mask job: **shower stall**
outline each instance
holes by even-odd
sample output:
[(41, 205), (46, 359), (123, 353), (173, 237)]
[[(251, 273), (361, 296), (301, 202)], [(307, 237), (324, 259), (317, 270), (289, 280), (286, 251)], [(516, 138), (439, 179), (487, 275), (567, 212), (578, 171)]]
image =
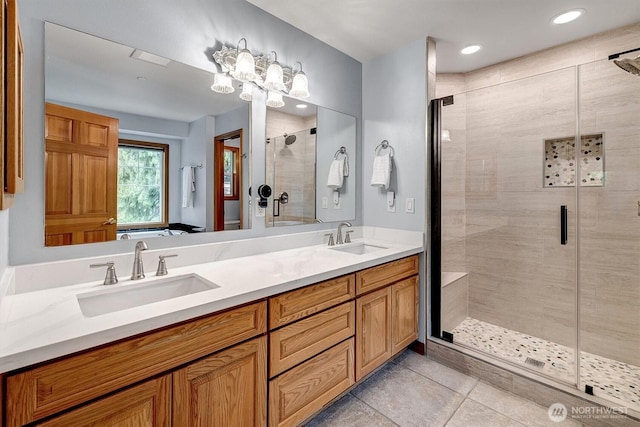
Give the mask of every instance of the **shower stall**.
[[(461, 75), (438, 75), (438, 96), (451, 95), (432, 101), (432, 257), (431, 262), (432, 336), (451, 342), (462, 352), (474, 352), (529, 371), (542, 379), (570, 386), (584, 393), (603, 398), (612, 405), (640, 411), (640, 77), (618, 68), (612, 61), (606, 59), (486, 86)], [(619, 59), (633, 58), (628, 52)]]
[(314, 223), (316, 214), (315, 180), (316, 172), (316, 129), (314, 127), (289, 134), (281, 135), (267, 139), (266, 150), (266, 182), (273, 188), (273, 193), (266, 210), (266, 225), (270, 227)]

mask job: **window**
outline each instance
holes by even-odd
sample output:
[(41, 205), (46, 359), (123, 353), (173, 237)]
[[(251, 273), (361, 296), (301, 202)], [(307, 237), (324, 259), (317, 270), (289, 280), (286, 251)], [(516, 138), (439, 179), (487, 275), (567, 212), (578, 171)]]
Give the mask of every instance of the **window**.
[(168, 226), (168, 205), (167, 201), (168, 187), (167, 171), (168, 167), (168, 145), (162, 144), (120, 140), (118, 148), (118, 175), (117, 202), (118, 228)]
[(239, 198), (239, 161), (239, 147), (224, 146), (223, 165), (223, 187), (225, 200), (238, 200)]

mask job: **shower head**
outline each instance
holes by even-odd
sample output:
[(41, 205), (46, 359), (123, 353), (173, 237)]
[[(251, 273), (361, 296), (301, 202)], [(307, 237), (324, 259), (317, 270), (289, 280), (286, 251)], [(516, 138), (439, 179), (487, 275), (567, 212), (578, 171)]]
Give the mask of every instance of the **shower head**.
[(617, 66), (630, 73), (636, 75), (640, 76), (640, 56), (636, 57), (637, 58), (631, 59), (627, 58), (613, 61)]
[(284, 134), (285, 140), (285, 145), (288, 145), (286, 146), (293, 144), (296, 140), (296, 135), (290, 135)]

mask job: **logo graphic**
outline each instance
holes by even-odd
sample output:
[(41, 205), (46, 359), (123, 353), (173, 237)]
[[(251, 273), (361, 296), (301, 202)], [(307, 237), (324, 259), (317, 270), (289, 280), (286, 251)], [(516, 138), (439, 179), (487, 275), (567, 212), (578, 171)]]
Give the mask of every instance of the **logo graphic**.
[(568, 412), (566, 406), (561, 403), (555, 403), (549, 406), (548, 415), (551, 421), (559, 423), (565, 420), (567, 416)]

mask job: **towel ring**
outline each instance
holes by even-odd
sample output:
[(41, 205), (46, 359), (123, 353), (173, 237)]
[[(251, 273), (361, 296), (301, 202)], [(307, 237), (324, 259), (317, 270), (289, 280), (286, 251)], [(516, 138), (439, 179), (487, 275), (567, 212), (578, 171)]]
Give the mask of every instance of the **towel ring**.
[(387, 140), (383, 140), (375, 149), (375, 154), (378, 155), (381, 150), (390, 149), (392, 158), (395, 154), (394, 148), (391, 146)]
[(345, 157), (349, 158), (346, 152), (346, 148), (343, 146), (341, 146), (336, 152), (334, 155), (334, 159), (338, 159), (338, 156), (341, 154), (345, 155)]

